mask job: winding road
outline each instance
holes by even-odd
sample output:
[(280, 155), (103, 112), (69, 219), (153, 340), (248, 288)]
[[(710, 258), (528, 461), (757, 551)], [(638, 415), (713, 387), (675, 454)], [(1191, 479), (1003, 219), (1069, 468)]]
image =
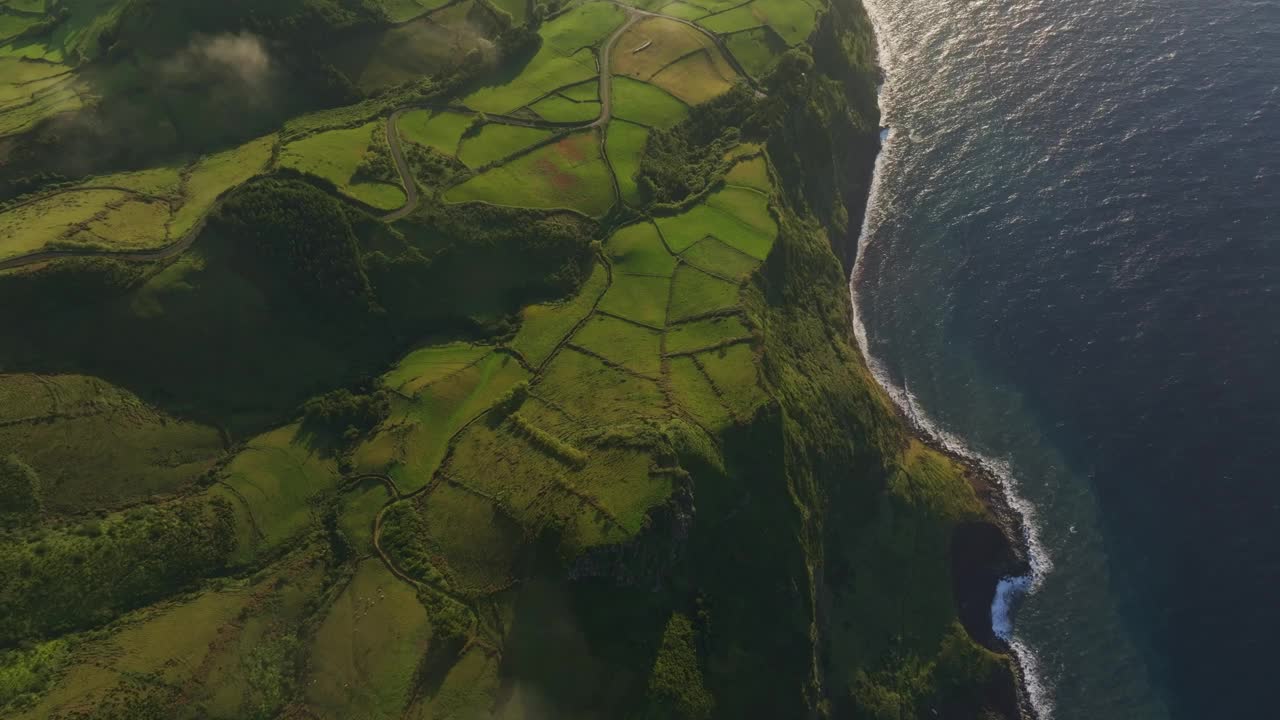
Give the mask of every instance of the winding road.
[[(598, 54), (600, 113), (593, 121), (582, 123), (558, 123), (532, 120), (504, 115), (488, 115), (489, 120), (496, 123), (565, 131), (607, 127), (612, 117), (612, 76), (610, 70), (610, 57), (617, 39), (641, 19), (647, 17), (663, 18), (691, 27), (712, 40), (735, 71), (759, 92), (757, 84), (728, 49), (720, 37), (691, 21), (630, 6), (616, 0), (612, 3), (623, 9), (628, 18), (605, 41)], [(0, 260), (0, 272), (60, 259), (101, 257), (137, 261), (156, 261), (169, 259), (187, 251), (205, 225), (203, 217), (189, 232), (169, 245), (149, 250), (43, 250)], [(380, 217), (384, 222), (394, 222), (412, 214), (419, 206), (421, 198), (413, 173), (400, 142), (396, 123), (404, 113), (417, 109), (446, 109), (446, 104), (420, 104), (397, 109), (392, 112), (386, 123), (385, 135), (406, 199), (404, 206)], [(609, 168), (617, 192), (617, 180), (604, 148), (604, 138), (601, 134), (601, 154)]]

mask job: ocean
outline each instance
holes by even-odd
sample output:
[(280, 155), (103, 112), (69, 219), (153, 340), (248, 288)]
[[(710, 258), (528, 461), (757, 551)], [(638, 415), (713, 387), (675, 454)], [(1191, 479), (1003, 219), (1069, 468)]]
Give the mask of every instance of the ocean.
[(1280, 718), (1272, 683), (1280, 665), (1280, 166), (1280, 0), (865, 0), (876, 26), (886, 80), (880, 94), (886, 135), (851, 285), (863, 348), (881, 381), (921, 426), (1000, 472), (1028, 521), (1036, 572), (1008, 586), (1022, 589), (1008, 631), (1043, 718), (1098, 720)]

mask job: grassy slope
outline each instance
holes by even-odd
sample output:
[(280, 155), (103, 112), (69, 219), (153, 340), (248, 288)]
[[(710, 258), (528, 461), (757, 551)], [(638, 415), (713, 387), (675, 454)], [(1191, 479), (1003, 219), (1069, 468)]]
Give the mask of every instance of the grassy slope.
[[(879, 718), (976, 716), (979, 689), (1000, 663), (969, 640), (957, 624), (946, 557), (953, 525), (983, 517), (961, 467), (910, 439), (852, 345), (845, 280), (826, 233), (844, 230), (835, 200), (795, 178), (809, 152), (831, 163), (867, 163), (860, 146), (821, 146), (825, 137), (846, 131), (817, 72), (768, 90), (787, 120), (768, 144), (768, 155), (739, 164), (722, 187), (682, 214), (625, 226), (603, 241), (597, 269), (575, 297), (527, 309), (508, 347), (429, 343), (373, 382), (391, 395), (389, 415), (349, 438), (350, 455), (295, 424), (252, 438), (191, 502), (217, 498), (227, 510), (212, 531), (232, 545), (174, 572), (183, 579), (217, 576), (226, 566), (259, 570), (252, 582), (215, 580), (200, 594), (136, 613), (61, 647), (39, 642), (0, 656), (0, 708), (25, 691), (37, 699), (12, 706), (39, 712), (130, 703), (121, 717), (165, 716), (175, 698), (196, 699), (179, 716), (272, 717), (280, 708), (317, 717), (441, 717), (454, 715), (693, 718), (844, 716)], [(602, 214), (614, 200), (607, 176), (591, 170), (599, 137), (583, 132), (471, 179), (457, 200), (522, 197), (522, 204), (570, 205)], [(186, 298), (219, 264), (215, 242), (204, 242), (179, 262), (152, 276), (120, 312), (142, 331), (157, 319), (208, 318), (207, 313), (181, 313)], [(294, 140), (283, 152), (288, 162), (347, 183), (374, 134), (367, 126)], [(621, 20), (615, 6), (592, 2), (543, 28), (551, 78)], [(656, 81), (692, 103), (728, 87), (719, 54), (704, 51), (671, 66)], [(298, 386), (332, 387), (324, 349), (270, 341), (262, 346), (298, 358)], [(34, 563), (42, 579), (102, 541), (87, 527), (54, 536), (52, 558)], [(460, 116), (437, 127), (414, 117), (404, 134), (456, 148)], [(103, 641), (125, 643), (128, 677), (104, 671), (95, 658)], [(497, 105), (541, 87), (524, 79), (471, 96)], [(233, 318), (273, 315), (270, 301), (240, 288)], [(80, 614), (74, 627), (97, 627), (134, 606), (106, 596), (98, 615)], [(40, 552), (17, 545), (1, 554), (10, 573)], [(177, 667), (157, 662), (163, 652), (203, 659)], [(128, 518), (112, 516), (105, 535), (144, 539), (117, 531)], [(154, 671), (161, 681), (141, 690), (127, 683)], [(5, 598), (23, 618), (33, 596)], [(360, 473), (376, 473), (349, 489), (339, 479)], [(263, 378), (262, 390), (281, 394), (282, 379)], [(165, 588), (145, 585), (148, 598), (165, 598)], [(822, 221), (790, 210), (811, 206)], [(111, 567), (129, 568), (123, 549)], [(161, 176), (137, 182), (165, 187)], [(658, 23), (673, 38), (685, 31)]]

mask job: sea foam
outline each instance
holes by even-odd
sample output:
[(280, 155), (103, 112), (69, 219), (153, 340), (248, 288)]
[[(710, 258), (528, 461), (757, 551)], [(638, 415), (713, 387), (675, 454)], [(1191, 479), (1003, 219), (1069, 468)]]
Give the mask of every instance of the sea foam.
[[(1040, 530), (1034, 506), (1020, 493), (1017, 479), (1006, 461), (993, 458), (973, 450), (958, 436), (942, 427), (921, 408), (916, 397), (905, 386), (896, 384), (882, 362), (871, 353), (866, 328), (860, 313), (857, 286), (864, 267), (863, 262), (874, 225), (881, 211), (878, 205), (883, 166), (888, 155), (886, 151), (894, 136), (892, 127), (881, 130), (881, 148), (876, 161), (869, 197), (858, 242), (857, 254), (849, 285), (854, 333), (863, 356), (876, 380), (917, 429), (947, 451), (973, 462), (999, 481), (1006, 503), (1020, 516), (1024, 547), (1027, 553), (1030, 571), (1027, 575), (1003, 578), (998, 582), (991, 610), (992, 627), (995, 635), (1008, 644), (1021, 672), (1024, 687), (1038, 720), (1051, 720), (1053, 716), (1052, 692), (1040, 670), (1038, 656), (1014, 631), (1014, 611), (1021, 597), (1036, 592), (1052, 568), (1052, 561), (1040, 539)], [(881, 47), (881, 58), (886, 57)]]

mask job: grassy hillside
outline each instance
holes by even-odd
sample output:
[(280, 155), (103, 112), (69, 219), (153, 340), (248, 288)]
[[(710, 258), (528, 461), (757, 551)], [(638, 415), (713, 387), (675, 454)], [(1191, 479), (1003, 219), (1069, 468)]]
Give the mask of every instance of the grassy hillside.
[[(955, 568), (988, 572), (1010, 558), (955, 543), (993, 527), (962, 466), (913, 439), (867, 371), (852, 341), (843, 257), (865, 196), (877, 131), (868, 22), (856, 0), (638, 3), (653, 16), (599, 0), (556, 3), (294, 0), (265, 5), (132, 2), (71, 7), (76, 33), (42, 26), (0, 48), (0, 63), (21, 45), (75, 71), (180, 51), (193, 31), (268, 38), (290, 67), (340, 54), (345, 100), (297, 86), (307, 101), (263, 116), (254, 136), (223, 145), (179, 137), (182, 159), (95, 155), (92, 178), (23, 175), (78, 141), (51, 139), (41, 121), (12, 139), (11, 201), (0, 208), (0, 546), (0, 715), (18, 718), (865, 718), (1010, 718), (1018, 713), (1009, 662), (971, 619), (988, 588)], [(450, 41), (456, 65), (433, 67), (415, 54), (463, 25)], [(9, 0), (0, 17), (45, 17), (44, 5), (25, 15)]]

